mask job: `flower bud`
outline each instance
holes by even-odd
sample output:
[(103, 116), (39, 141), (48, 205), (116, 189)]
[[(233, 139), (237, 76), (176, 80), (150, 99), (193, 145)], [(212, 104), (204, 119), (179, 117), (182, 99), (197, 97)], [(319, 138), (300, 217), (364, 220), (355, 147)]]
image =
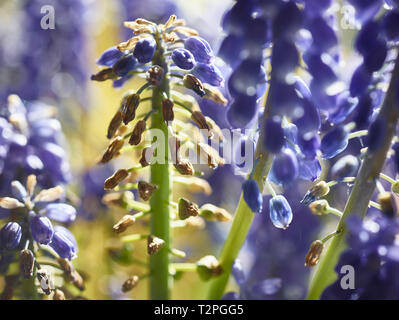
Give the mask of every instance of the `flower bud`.
[(28, 196), (28, 194), (24, 186), (18, 181), (12, 181), (11, 184), (12, 193), (14, 197), (22, 201), (24, 201)]
[(180, 219), (183, 220), (184, 220), (192, 216), (198, 216), (199, 212), (199, 208), (198, 208), (197, 204), (194, 203), (184, 198), (180, 198), (178, 202), (178, 214)]
[(119, 153), (124, 144), (124, 140), (120, 137), (116, 137), (109, 145), (103, 155), (100, 161), (101, 164), (104, 164), (110, 161), (115, 157), (116, 157), (121, 153)]
[(215, 221), (223, 222), (230, 221), (232, 218), (231, 214), (224, 209), (213, 205), (214, 204), (205, 204), (201, 206), (199, 214), (203, 217), (208, 220)]
[(193, 54), (194, 57), (196, 62), (204, 63), (205, 64), (209, 64), (211, 61), (213, 57), (213, 53), (211, 47), (208, 42), (204, 39), (198, 36), (193, 36), (188, 38), (187, 38), (184, 43), (184, 47)]
[(35, 261), (35, 257), (31, 250), (27, 249), (25, 249), (20, 252), (19, 265), (20, 263), (20, 273), (21, 273), (23, 277), (27, 279), (33, 276), (33, 273)]
[(334, 157), (338, 154), (345, 150), (348, 144), (348, 139), (349, 135), (346, 129), (342, 126), (337, 126), (330, 131), (323, 137), (321, 142), (320, 149), (322, 153), (322, 157), (326, 159), (330, 159)]
[(322, 241), (318, 240), (317, 240), (313, 242), (312, 243), (308, 252), (306, 255), (305, 260), (305, 266), (312, 267), (316, 265), (319, 261), (321, 255), (324, 248), (324, 245)]
[(17, 248), (19, 246), (22, 235), (22, 231), (21, 227), (18, 223), (14, 222), (8, 222), (0, 231), (0, 245), (3, 249), (10, 250)]
[(189, 160), (183, 159), (178, 159), (178, 163), (174, 164), (175, 169), (181, 174), (183, 175), (187, 175), (191, 176), (194, 175), (195, 171), (193, 166)]
[(269, 210), (270, 218), (274, 226), (278, 228), (287, 229), (291, 222), (293, 218), (292, 210), (288, 202), (285, 197), (281, 195), (273, 196), (269, 201)]
[(209, 255), (200, 259), (197, 263), (197, 271), (199, 276), (201, 280), (206, 281), (213, 277), (217, 277), (223, 273), (223, 269), (216, 257)]
[(381, 207), (381, 211), (386, 215), (392, 217), (395, 215), (394, 200), (393, 196), (391, 192), (384, 192), (378, 194), (378, 203), (379, 203)]
[(202, 113), (203, 112), (197, 111), (193, 111), (191, 115), (191, 119), (195, 122), (200, 129), (204, 129), (208, 130), (210, 129), (205, 117)]
[(207, 83), (213, 86), (218, 87), (222, 86), (224, 81), (223, 75), (222, 74), (220, 70), (213, 64), (197, 63), (192, 72), (194, 76), (195, 76), (199, 79), (204, 83)]
[(190, 70), (194, 67), (195, 63), (194, 57), (191, 53), (191, 52), (187, 50), (182, 48), (178, 48), (178, 49), (173, 50), (171, 57), (173, 61), (176, 65), (178, 67), (185, 70)]
[(116, 233), (121, 233), (125, 231), (130, 226), (134, 224), (136, 220), (135, 219), (132, 215), (125, 215), (122, 219), (117, 222), (113, 227), (113, 231)]
[(136, 145), (140, 144), (142, 137), (143, 132), (146, 130), (146, 121), (144, 120), (139, 120), (136, 124), (134, 128), (131, 136), (129, 140), (129, 144), (132, 145)]
[(157, 188), (157, 186), (153, 184), (143, 181), (139, 181), (138, 184), (138, 191), (141, 198), (145, 201), (149, 200), (150, 199)]
[(147, 251), (149, 255), (152, 255), (156, 253), (164, 246), (165, 242), (165, 241), (157, 237), (150, 235), (149, 235), (147, 239)]
[(126, 125), (135, 119), (136, 111), (139, 105), (140, 101), (140, 95), (139, 95), (135, 93), (127, 96), (123, 107), (123, 114), (122, 112), (123, 120), (124, 124)]
[(173, 102), (169, 99), (165, 99), (162, 103), (162, 110), (163, 118), (165, 122), (173, 121), (174, 120), (174, 116), (173, 107), (174, 106)]
[(41, 244), (46, 245), (50, 243), (52, 239), (54, 234), (54, 230), (51, 222), (47, 217), (38, 215), (33, 213), (34, 215), (30, 222), (30, 227), (32, 234), (33, 239), (37, 242)]
[(66, 259), (71, 260), (77, 257), (77, 244), (75, 239), (73, 235), (69, 230), (64, 227), (60, 226), (56, 226), (54, 229), (54, 235), (52, 241), (50, 245), (56, 252), (60, 257)]
[(313, 202), (328, 194), (330, 190), (329, 186), (328, 185), (325, 181), (321, 181), (316, 184), (310, 188), (310, 189), (305, 195), (302, 201), (300, 202), (304, 205), (308, 205)]
[(62, 223), (69, 223), (73, 222), (76, 218), (77, 213), (76, 209), (72, 206), (64, 203), (51, 203), (46, 206), (41, 212), (51, 219)]
[(296, 179), (299, 173), (298, 163), (297, 158), (294, 152), (291, 149), (287, 148), (283, 150), (278, 154), (277, 154), (273, 162), (272, 168), (271, 170), (275, 180), (277, 182), (284, 185), (290, 183)]
[(122, 292), (126, 293), (133, 289), (138, 283), (139, 281), (139, 277), (135, 275), (130, 277), (123, 283), (122, 288)]
[(204, 87), (202, 83), (198, 78), (191, 74), (188, 74), (184, 76), (183, 81), (184, 87), (185, 87), (192, 90), (201, 97), (202, 97), (207, 93), (204, 91)]
[(85, 287), (84, 284), (83, 279), (81, 276), (75, 269), (72, 262), (68, 260), (62, 258), (58, 258), (57, 260), (67, 279), (70, 282), (77, 288), (82, 291), (83, 291)]
[(107, 138), (110, 139), (115, 136), (115, 134), (122, 123), (123, 118), (122, 113), (120, 110), (118, 110), (113, 117), (110, 123), (109, 124), (107, 132)]
[(258, 213), (261, 212), (263, 205), (263, 198), (259, 188), (258, 184), (255, 180), (251, 179), (245, 181), (242, 186), (243, 193), (243, 197), (245, 201), (248, 206), (254, 213)]
[(149, 165), (150, 164), (153, 157), (153, 155), (154, 151), (152, 147), (147, 147), (142, 150), (142, 152), (141, 157), (139, 161), (142, 167), (145, 167)]
[(104, 69), (95, 74), (91, 76), (91, 80), (96, 81), (102, 82), (108, 80), (117, 78), (117, 76), (114, 72), (112, 68), (106, 68), (108, 69)]
[(136, 58), (132, 54), (128, 54), (119, 59), (113, 66), (112, 69), (113, 73), (117, 75), (118, 76), (123, 77), (133, 70), (134, 70), (138, 62)]
[(331, 176), (333, 180), (335, 180), (339, 181), (346, 177), (355, 176), (357, 172), (359, 166), (359, 162), (358, 158), (352, 155), (346, 155), (338, 160), (332, 167), (331, 170)]
[(54, 291), (53, 300), (66, 300), (65, 295), (60, 289), (57, 289)]
[(207, 84), (203, 84), (206, 95), (205, 93), (204, 98), (205, 98), (223, 106), (227, 105), (228, 101), (225, 96), (224, 96), (220, 90)]
[(161, 82), (163, 78), (164, 72), (163, 68), (157, 65), (154, 65), (150, 67), (147, 73), (147, 81), (153, 85), (156, 86), (158, 86)]
[(24, 204), (20, 202), (16, 199), (8, 197), (2, 197), (4, 198), (0, 198), (0, 207), (4, 209), (15, 209), (19, 208), (24, 207)]
[(127, 170), (123, 169), (119, 169), (110, 177), (105, 180), (104, 185), (104, 189), (108, 190), (112, 190), (113, 189), (129, 175), (129, 173)]
[(142, 39), (137, 42), (133, 52), (134, 57), (141, 63), (143, 64), (147, 63), (151, 61), (154, 55), (157, 46), (156, 42), (153, 37), (147, 37)]
[(329, 206), (328, 202), (325, 200), (319, 200), (312, 202), (309, 206), (309, 208), (314, 215), (323, 215), (328, 214), (328, 210)]
[(123, 54), (117, 47), (113, 46), (114, 47), (109, 48), (103, 52), (99, 59), (96, 62), (97, 65), (101, 66), (112, 67), (123, 55)]

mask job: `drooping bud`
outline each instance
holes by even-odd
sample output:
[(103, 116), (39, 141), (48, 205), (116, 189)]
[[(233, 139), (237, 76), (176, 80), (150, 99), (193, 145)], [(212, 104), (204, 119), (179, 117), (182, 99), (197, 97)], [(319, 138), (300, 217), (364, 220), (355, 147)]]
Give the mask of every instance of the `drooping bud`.
[(272, 167), (271, 171), (273, 175), (275, 181), (281, 184), (285, 185), (290, 183), (296, 179), (299, 173), (299, 169), (298, 162), (297, 158), (294, 152), (290, 148), (285, 148), (279, 153), (275, 156)]
[(30, 227), (32, 234), (33, 239), (37, 242), (41, 244), (45, 245), (49, 244), (52, 240), (54, 234), (54, 230), (51, 222), (49, 218), (35, 214), (31, 220), (30, 223)]
[(145, 201), (149, 200), (157, 188), (157, 186), (153, 184), (143, 181), (139, 181), (138, 184), (138, 191), (141, 198)]
[(112, 190), (113, 189), (129, 175), (129, 173), (127, 170), (123, 169), (119, 169), (110, 177), (105, 180), (104, 185), (104, 189), (108, 190)]
[(141, 142), (142, 136), (142, 135), (146, 129), (146, 121), (144, 120), (139, 120), (136, 124), (134, 128), (131, 136), (129, 140), (129, 144), (132, 145), (137, 145)]
[(200, 212), (199, 214), (203, 217), (208, 220), (215, 221), (223, 222), (230, 221), (232, 218), (231, 214), (224, 209), (213, 205), (214, 204), (205, 204), (200, 208)]
[(223, 269), (216, 257), (212, 256), (211, 254), (200, 259), (197, 263), (197, 271), (199, 276), (201, 280), (206, 281), (214, 277), (220, 276), (223, 272)]
[(117, 47), (113, 46), (114, 47), (109, 48), (103, 52), (99, 59), (96, 62), (97, 65), (101, 66), (112, 67), (123, 55), (123, 54)]
[(54, 291), (53, 300), (66, 300), (64, 292), (59, 289), (57, 289)]
[(306, 255), (305, 260), (305, 266), (312, 267), (316, 265), (319, 261), (321, 255), (324, 248), (324, 245), (322, 241), (318, 240), (317, 240), (313, 242), (312, 243), (308, 252)]
[(154, 55), (156, 48), (157, 47), (156, 42), (153, 37), (146, 37), (144, 38), (139, 40), (136, 44), (134, 49), (133, 54), (138, 61), (143, 64), (147, 63), (151, 61)]
[(135, 223), (135, 218), (131, 215), (125, 215), (122, 219), (117, 222), (113, 227), (113, 231), (116, 233), (121, 233), (125, 231), (126, 231), (127, 228)]
[(140, 101), (140, 95), (139, 95), (135, 93), (127, 96), (123, 107), (123, 111), (122, 115), (124, 124), (126, 125), (135, 119), (136, 111), (139, 105)]
[(203, 112), (197, 111), (193, 111), (191, 115), (191, 119), (195, 122), (200, 129), (204, 129), (208, 130), (210, 129), (205, 117), (202, 113)]
[(72, 262), (68, 260), (62, 258), (58, 258), (57, 260), (60, 266), (69, 282), (70, 282), (77, 288), (82, 291), (83, 291), (85, 287), (84, 284), (82, 276), (78, 273), (74, 267)]
[(187, 38), (184, 43), (184, 47), (194, 55), (195, 61), (202, 63), (209, 64), (211, 61), (213, 57), (213, 53), (211, 47), (208, 42), (204, 39), (198, 36), (193, 36), (188, 38)]
[(339, 181), (346, 177), (355, 176), (356, 176), (357, 171), (359, 166), (359, 162), (358, 158), (352, 155), (346, 155), (338, 160), (332, 167), (331, 170), (331, 176), (333, 180), (337, 180)]
[(126, 55), (121, 58), (113, 65), (112, 70), (117, 76), (123, 77), (133, 70), (134, 70), (138, 62), (136, 58), (131, 54), (127, 54), (129, 55)]
[(110, 139), (115, 136), (115, 134), (119, 128), (122, 123), (123, 118), (121, 110), (118, 110), (113, 117), (108, 127), (107, 134), (107, 138)]
[(309, 190), (305, 195), (301, 202), (304, 205), (308, 205), (313, 202), (328, 194), (330, 190), (329, 186), (328, 185), (325, 181), (320, 181), (309, 189)]
[(147, 81), (152, 84), (152, 85), (157, 86), (160, 84), (163, 78), (164, 72), (163, 68), (157, 65), (152, 65), (147, 72)]
[(198, 79), (202, 81), (202, 83), (207, 83), (213, 86), (218, 87), (222, 86), (224, 82), (224, 80), (223, 76), (221, 72), (213, 63), (211, 64), (201, 63), (197, 63), (192, 72)]
[(110, 144), (104, 153), (100, 161), (101, 164), (104, 164), (112, 160), (113, 158), (118, 156), (120, 151), (124, 144), (124, 140), (120, 137), (116, 137)]
[(21, 227), (18, 223), (14, 222), (8, 222), (0, 231), (0, 244), (3, 249), (10, 250), (17, 248), (20, 243), (20, 242), (22, 235), (22, 231)]
[(204, 89), (204, 87), (202, 83), (198, 78), (191, 74), (186, 74), (183, 79), (183, 83), (185, 87), (192, 90), (196, 93), (201, 97), (203, 97), (206, 93)]
[(243, 197), (245, 201), (248, 206), (254, 213), (258, 213), (261, 212), (263, 204), (263, 198), (259, 188), (258, 184), (255, 180), (251, 179), (249, 179), (244, 182), (242, 186), (243, 193)]
[(66, 259), (71, 260), (77, 257), (77, 244), (76, 240), (73, 235), (69, 230), (62, 226), (54, 226), (54, 235), (52, 241), (50, 245), (57, 253), (60, 257)]
[(165, 99), (162, 103), (162, 110), (163, 118), (165, 122), (173, 121), (174, 120), (174, 116), (173, 107), (174, 106), (173, 102), (169, 99)]
[(115, 74), (112, 68), (106, 68), (108, 69), (104, 69), (95, 74), (91, 76), (91, 80), (96, 81), (102, 82), (108, 80), (117, 78), (117, 74)]
[(147, 251), (149, 255), (151, 255), (155, 254), (164, 246), (165, 242), (165, 241), (157, 237), (150, 235), (149, 235), (147, 239)]
[(152, 147), (147, 147), (142, 150), (142, 152), (141, 157), (139, 161), (142, 167), (145, 167), (149, 165), (150, 164), (153, 157), (153, 155), (154, 151)]
[(178, 162), (175, 164), (174, 165), (175, 168), (180, 174), (185, 175), (191, 176), (194, 175), (195, 171), (193, 166), (189, 160), (185, 159), (178, 159)]
[(122, 288), (122, 292), (126, 293), (133, 289), (138, 283), (139, 281), (139, 277), (135, 275), (130, 277), (123, 283)]
[(178, 202), (178, 214), (180, 219), (183, 220), (184, 220), (192, 216), (198, 216), (199, 212), (199, 210), (198, 205), (184, 198), (180, 198)]
[(194, 57), (191, 52), (187, 50), (182, 48), (178, 48), (178, 49), (173, 50), (171, 57), (173, 61), (176, 65), (178, 67), (185, 70), (191, 70), (193, 67), (194, 69), (195, 61)]
[(292, 210), (288, 202), (285, 197), (281, 195), (278, 195), (271, 198), (269, 202), (269, 210), (270, 218), (274, 226), (278, 228), (287, 229), (292, 221), (293, 217)]
[(337, 126), (330, 131), (323, 137), (321, 142), (320, 149), (322, 153), (322, 157), (326, 159), (330, 159), (334, 157), (338, 154), (345, 150), (348, 144), (348, 139), (349, 135), (346, 129), (342, 126)]
[(381, 211), (386, 215), (390, 217), (392, 217), (395, 215), (395, 211), (394, 200), (393, 196), (391, 192), (384, 192), (378, 194), (378, 203), (379, 203), (381, 207)]
[(328, 202), (325, 200), (319, 200), (312, 202), (309, 206), (309, 208), (314, 215), (323, 215), (328, 214), (328, 210), (329, 206)]
[(28, 279), (29, 278), (33, 276), (34, 267), (35, 261), (35, 257), (31, 250), (27, 249), (25, 249), (20, 252), (19, 264), (20, 266), (20, 272), (24, 278)]

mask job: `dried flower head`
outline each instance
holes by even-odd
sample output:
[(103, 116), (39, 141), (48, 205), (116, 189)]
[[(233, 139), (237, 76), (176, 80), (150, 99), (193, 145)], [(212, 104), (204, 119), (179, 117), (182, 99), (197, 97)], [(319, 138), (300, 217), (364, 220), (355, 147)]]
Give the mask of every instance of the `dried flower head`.
[(103, 155), (100, 161), (100, 163), (104, 164), (110, 161), (114, 158), (120, 155), (119, 154), (119, 153), (124, 144), (124, 140), (120, 137), (116, 137), (109, 145)]
[(328, 214), (328, 210), (329, 206), (328, 202), (325, 200), (319, 200), (312, 202), (309, 206), (309, 207), (311, 211), (314, 215), (321, 215)]
[(198, 205), (184, 198), (180, 198), (178, 202), (178, 214), (180, 219), (183, 220), (188, 218), (189, 217), (194, 216), (198, 216), (199, 212), (199, 210)]
[(148, 166), (151, 162), (152, 158), (153, 158), (154, 150), (152, 147), (147, 147), (142, 150), (142, 152), (141, 157), (139, 161), (142, 167), (144, 167)]
[(223, 273), (223, 269), (216, 257), (212, 256), (211, 254), (200, 259), (197, 263), (197, 271), (201, 279), (205, 281), (210, 279), (210, 278), (219, 276)]
[(210, 128), (207, 122), (205, 116), (201, 113), (203, 112), (197, 111), (193, 111), (191, 115), (191, 119), (195, 122), (200, 129), (209, 130)]
[(140, 101), (140, 95), (135, 93), (127, 96), (125, 102), (123, 109), (123, 121), (126, 125), (135, 119), (136, 111), (139, 105)]
[(312, 267), (316, 265), (317, 265), (321, 255), (324, 248), (324, 244), (322, 241), (318, 240), (315, 240), (310, 246), (310, 248), (305, 258), (305, 266)]
[(173, 121), (174, 120), (174, 116), (173, 107), (174, 106), (173, 102), (169, 99), (165, 99), (162, 103), (162, 110), (163, 118), (165, 122)]
[(139, 277), (135, 275), (130, 277), (123, 283), (122, 288), (122, 292), (126, 293), (127, 292), (131, 291), (137, 285), (139, 281)]
[(183, 79), (183, 83), (185, 87), (192, 90), (201, 97), (205, 96), (206, 92), (205, 93), (204, 87), (202, 83), (198, 78), (191, 74), (186, 74)]
[(27, 249), (25, 249), (20, 252), (20, 257), (19, 261), (20, 267), (20, 271), (23, 277), (27, 279), (33, 276), (34, 267), (35, 261), (35, 257), (31, 250)]
[(139, 120), (136, 124), (134, 128), (131, 136), (129, 140), (129, 144), (133, 145), (137, 145), (140, 144), (142, 137), (142, 135), (146, 129), (146, 121), (144, 120)]
[(157, 186), (153, 184), (149, 183), (145, 181), (139, 181), (138, 184), (138, 191), (141, 198), (145, 201), (149, 200), (157, 188)]
[(147, 81), (153, 85), (156, 86), (158, 86), (161, 82), (163, 78), (164, 72), (163, 68), (157, 65), (154, 65), (150, 67), (147, 73)]
[(122, 124), (123, 116), (122, 111), (120, 110), (118, 110), (113, 117), (108, 127), (107, 134), (107, 138), (110, 139), (114, 137), (117, 131), (121, 125)]
[(117, 222), (113, 227), (113, 231), (116, 233), (121, 233), (125, 231), (126, 231), (127, 228), (135, 223), (135, 218), (131, 215), (125, 215), (122, 219)]
[(149, 255), (151, 255), (155, 254), (164, 246), (165, 242), (165, 241), (159, 238), (152, 235), (149, 235), (147, 239), (147, 251)]
[(108, 190), (112, 190), (113, 189), (129, 175), (129, 173), (127, 170), (123, 169), (118, 169), (113, 175), (105, 180), (104, 185), (104, 189)]
[(195, 171), (193, 166), (189, 160), (185, 159), (181, 159), (175, 164), (174, 165), (175, 169), (181, 174), (190, 176), (194, 175)]

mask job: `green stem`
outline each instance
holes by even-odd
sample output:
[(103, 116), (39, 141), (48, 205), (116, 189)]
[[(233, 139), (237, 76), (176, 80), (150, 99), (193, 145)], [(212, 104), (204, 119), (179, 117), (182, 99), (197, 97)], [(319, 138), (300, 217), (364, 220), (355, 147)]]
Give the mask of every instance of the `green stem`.
[[(223, 269), (223, 274), (211, 281), (208, 299), (217, 300), (221, 298), (225, 290), (231, 271), (231, 267), (239, 252), (245, 240), (253, 220), (254, 214), (248, 206), (241, 195), (238, 206), (236, 210), (233, 222), (230, 230), (219, 257), (219, 261)], [(264, 134), (263, 130), (261, 130), (256, 148), (255, 159), (259, 159), (251, 177), (257, 182), (262, 193), (264, 186), (264, 182), (270, 170), (273, 159), (273, 155), (267, 152), (263, 147), (262, 143)], [(270, 109), (269, 107), (266, 98), (265, 110), (263, 120), (264, 122), (269, 116)], [(265, 126), (261, 125), (261, 129)]]
[[(170, 292), (171, 280), (169, 274), (169, 259), (170, 237), (170, 209), (167, 204), (171, 201), (171, 194), (172, 188), (170, 176), (170, 167), (168, 162), (164, 163), (156, 163), (151, 166), (151, 183), (157, 185), (158, 189), (154, 193), (150, 201), (151, 213), (150, 225), (151, 229), (151, 234), (164, 240), (165, 244), (156, 255), (150, 255), (150, 298), (153, 300), (164, 300), (169, 298)], [(162, 143), (164, 147), (166, 157), (168, 157), (168, 129), (163, 120), (161, 109), (164, 91), (169, 97), (169, 85), (168, 81), (165, 77), (159, 85), (153, 88), (152, 108), (160, 112), (154, 112), (151, 116), (153, 129), (157, 129), (162, 131), (164, 135), (164, 140)], [(159, 34), (156, 34), (157, 50), (154, 55), (153, 64), (161, 66), (164, 70), (164, 74), (167, 74), (168, 68), (163, 55), (164, 51)]]
[(398, 56), (388, 91), (383, 105), (377, 118), (384, 121), (386, 125), (383, 140), (383, 144), (378, 150), (371, 152), (368, 150), (355, 181), (354, 185), (337, 228), (337, 231), (342, 231), (333, 238), (324, 256), (321, 260), (311, 281), (307, 298), (311, 300), (318, 299), (322, 293), (324, 289), (336, 279), (334, 268), (338, 261), (339, 256), (345, 247), (344, 241), (346, 232), (345, 223), (348, 216), (355, 214), (364, 216), (366, 212), (371, 198), (381, 171), (384, 164), (394, 136), (399, 114), (399, 106), (397, 100), (395, 87), (399, 80), (399, 58)]

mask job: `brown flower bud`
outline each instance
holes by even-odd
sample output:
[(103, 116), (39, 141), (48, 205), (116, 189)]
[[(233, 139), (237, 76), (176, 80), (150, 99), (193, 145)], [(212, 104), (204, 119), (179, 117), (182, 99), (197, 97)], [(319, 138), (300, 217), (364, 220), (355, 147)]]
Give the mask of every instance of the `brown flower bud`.
[(203, 97), (206, 93), (204, 89), (204, 87), (202, 83), (198, 78), (191, 74), (188, 74), (184, 76), (183, 81), (184, 87), (185, 87), (192, 90), (196, 93), (201, 97)]
[(327, 201), (325, 200), (319, 200), (312, 202), (309, 206), (309, 207), (311, 211), (314, 215), (321, 215), (328, 214), (328, 209), (329, 205)]
[(305, 266), (312, 267), (316, 265), (317, 265), (321, 255), (324, 248), (324, 245), (322, 241), (318, 240), (315, 240), (310, 246), (310, 248), (305, 258)]
[(102, 82), (110, 79), (116, 79), (117, 77), (117, 76), (112, 69), (113, 68), (106, 68), (108, 69), (104, 69), (95, 74), (91, 76), (91, 80)]
[(154, 151), (152, 147), (147, 147), (142, 150), (142, 152), (141, 157), (139, 161), (142, 167), (145, 167), (149, 165), (150, 164), (153, 157), (153, 155)]
[(20, 272), (23, 276), (23, 277), (27, 279), (33, 276), (34, 265), (35, 263), (35, 259), (34, 255), (31, 250), (27, 249), (25, 249), (20, 252), (20, 257), (19, 261), (20, 267)]
[(143, 181), (139, 181), (138, 184), (138, 191), (141, 198), (145, 201), (149, 200), (157, 188), (157, 186), (153, 184)]
[(230, 221), (232, 218), (231, 214), (224, 209), (213, 205), (214, 204), (204, 204), (200, 209), (200, 215), (204, 217), (205, 219), (210, 220), (215, 220), (221, 222), (223, 222)]
[(181, 174), (183, 175), (187, 175), (191, 176), (194, 175), (195, 171), (193, 166), (189, 160), (184, 159), (180, 159), (176, 164), (174, 164), (175, 169)]
[(222, 166), (226, 163), (225, 162), (223, 158), (219, 156), (218, 151), (214, 149), (210, 146), (207, 144), (202, 143), (198, 143), (197, 146), (197, 152), (200, 156), (202, 159), (207, 160), (207, 163), (210, 168), (215, 168), (218, 166)]
[(110, 123), (108, 127), (107, 134), (107, 138), (110, 139), (114, 136), (117, 131), (122, 123), (122, 121), (123, 119), (121, 110), (118, 110), (115, 114)]
[(124, 232), (127, 228), (135, 223), (135, 218), (131, 215), (125, 215), (122, 219), (117, 222), (113, 227), (113, 231), (116, 233), (120, 233)]
[(139, 120), (136, 124), (134, 128), (131, 136), (129, 140), (129, 144), (132, 145), (138, 145), (141, 141), (143, 132), (146, 130), (146, 121), (144, 120)]
[(60, 289), (56, 289), (53, 296), (53, 300), (66, 300), (65, 295)]
[(135, 93), (127, 96), (125, 102), (123, 109), (123, 115), (122, 113), (124, 125), (125, 124), (126, 125), (135, 119), (136, 111), (139, 105), (140, 101), (140, 95), (139, 95)]
[(150, 235), (149, 235), (147, 239), (147, 251), (149, 255), (152, 255), (156, 253), (164, 246), (165, 242), (165, 241), (157, 237)]
[(128, 176), (129, 172), (127, 170), (123, 169), (119, 169), (110, 177), (105, 180), (104, 185), (104, 189), (109, 190), (113, 189)]
[(151, 83), (152, 85), (157, 86), (160, 84), (163, 79), (164, 72), (163, 68), (157, 65), (154, 65), (150, 67), (147, 73), (147, 81)]
[(130, 277), (123, 283), (122, 288), (122, 292), (126, 293), (133, 289), (138, 283), (139, 281), (139, 277), (135, 275)]
[(202, 129), (209, 130), (210, 128), (208, 124), (204, 115), (199, 111), (193, 111), (191, 115), (191, 119), (195, 122), (200, 129)]
[(174, 116), (173, 107), (174, 106), (173, 102), (169, 99), (165, 99), (162, 103), (162, 110), (163, 118), (165, 122), (173, 121), (174, 120)]
[(228, 102), (228, 101), (220, 91), (220, 90), (207, 84), (204, 84), (204, 90), (206, 94), (205, 94), (204, 98), (208, 99), (218, 104), (225, 106)]
[(57, 259), (57, 260), (62, 270), (63, 270), (67, 280), (71, 283), (77, 288), (82, 291), (85, 289), (83, 278), (81, 276), (76, 270), (74, 267), (72, 262), (66, 259), (60, 258)]
[(120, 137), (116, 137), (110, 144), (104, 153), (101, 160), (100, 159), (100, 163), (104, 164), (110, 161), (115, 157), (119, 155), (119, 151), (120, 151), (124, 144), (124, 140)]
[(198, 216), (199, 212), (199, 210), (198, 205), (184, 198), (180, 198), (178, 202), (178, 214), (180, 219), (183, 220), (188, 218), (189, 217), (194, 216)]
[(200, 278), (205, 281), (209, 280), (210, 278), (219, 276), (223, 273), (223, 269), (216, 257), (209, 255), (200, 259), (197, 263), (197, 271)]
[(392, 193), (388, 192), (378, 193), (378, 203), (379, 203), (381, 207), (381, 211), (385, 214), (389, 216), (394, 216), (395, 212), (394, 203), (394, 199)]

